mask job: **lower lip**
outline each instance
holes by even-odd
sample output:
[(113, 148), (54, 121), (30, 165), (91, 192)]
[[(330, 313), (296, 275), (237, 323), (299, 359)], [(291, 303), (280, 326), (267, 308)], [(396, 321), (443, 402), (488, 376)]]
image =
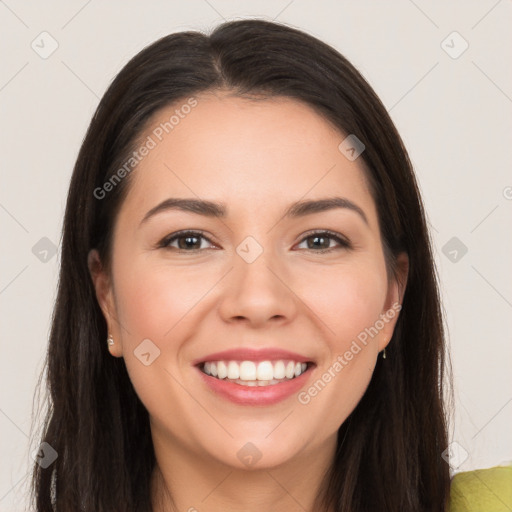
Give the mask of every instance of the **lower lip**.
[(239, 405), (262, 406), (271, 405), (282, 401), (299, 391), (304, 386), (311, 375), (315, 366), (313, 365), (299, 376), (278, 384), (263, 386), (246, 386), (223, 380), (212, 377), (204, 373), (200, 368), (196, 368), (204, 382), (208, 385), (211, 390), (225, 398)]

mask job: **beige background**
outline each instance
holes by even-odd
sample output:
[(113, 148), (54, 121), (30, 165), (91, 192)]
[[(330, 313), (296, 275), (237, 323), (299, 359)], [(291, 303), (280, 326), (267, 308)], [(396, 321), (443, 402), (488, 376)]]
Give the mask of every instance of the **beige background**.
[[(348, 2), (295, 0), (265, 1), (192, 0), (188, 2), (168, 1), (70, 1), (48, 2), (0, 0), (0, 36), (3, 52), (0, 73), (0, 105), (2, 114), (0, 214), (2, 246), (0, 265), (1, 348), (0, 369), (0, 511), (26, 510), (27, 474), (34, 446), (29, 446), (33, 394), (45, 351), (57, 279), (60, 231), (70, 173), (82, 138), (99, 99), (120, 68), (138, 51), (164, 34), (189, 29), (211, 29), (224, 19), (262, 16), (296, 26), (331, 44), (351, 60), (380, 95), (404, 139), (417, 171), (431, 225), (449, 331), (455, 383), (456, 410), (451, 429), (453, 472), (493, 466), (512, 459), (512, 381), (511, 377), (512, 287), (511, 270), (512, 234), (512, 71), (511, 0), (460, 1), (456, 2), (413, 0)], [(52, 44), (59, 46), (49, 57)], [(461, 243), (468, 248), (463, 255)]]

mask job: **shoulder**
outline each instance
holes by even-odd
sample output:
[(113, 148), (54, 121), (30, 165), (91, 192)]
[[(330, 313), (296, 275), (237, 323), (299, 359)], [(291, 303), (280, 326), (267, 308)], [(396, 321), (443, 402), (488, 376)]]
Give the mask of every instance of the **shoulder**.
[(449, 512), (507, 512), (512, 510), (512, 465), (458, 473), (452, 478), (450, 491)]

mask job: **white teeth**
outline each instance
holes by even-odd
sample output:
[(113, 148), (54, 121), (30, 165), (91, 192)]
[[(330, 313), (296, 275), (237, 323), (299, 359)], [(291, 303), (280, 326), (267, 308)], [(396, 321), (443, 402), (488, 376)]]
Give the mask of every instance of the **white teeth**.
[[(222, 379), (226, 378), (227, 376), (227, 368), (224, 362), (220, 361), (216, 363), (217, 368), (217, 372), (218, 372), (217, 378)], [(210, 369), (212, 365), (215, 365), (215, 363), (210, 363)], [(209, 373), (213, 375), (213, 371)]]
[(293, 361), (289, 361), (287, 365), (285, 371), (285, 377), (289, 379), (293, 378), (295, 374), (295, 364)]
[(205, 362), (202, 370), (207, 374), (222, 380), (226, 378), (240, 384), (250, 386), (263, 386), (276, 384), (284, 380), (289, 380), (299, 376), (307, 370), (307, 363), (296, 362), (291, 360), (264, 361), (256, 362), (247, 360), (243, 361), (213, 361)]
[(231, 360), (228, 364), (227, 371), (227, 375), (228, 379), (230, 379), (235, 380), (240, 378), (240, 371), (239, 366), (236, 362), (232, 361)]
[(274, 376), (274, 371), (272, 363), (269, 361), (263, 361), (258, 364), (257, 369), (257, 380), (262, 381), (268, 380), (272, 380)]
[(283, 361), (277, 361), (274, 365), (274, 371), (273, 371), (275, 380), (276, 379), (281, 379), (285, 377), (285, 366)]
[(243, 361), (240, 365), (240, 379), (246, 381), (257, 380), (257, 368), (255, 363), (251, 361)]

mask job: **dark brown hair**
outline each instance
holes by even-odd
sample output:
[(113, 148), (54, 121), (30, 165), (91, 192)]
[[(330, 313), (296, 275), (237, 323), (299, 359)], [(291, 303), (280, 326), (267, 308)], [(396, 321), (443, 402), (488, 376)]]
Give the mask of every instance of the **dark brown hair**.
[(32, 488), (37, 512), (49, 512), (54, 501), (59, 512), (151, 511), (150, 478), (156, 465), (147, 412), (134, 390), (122, 358), (111, 358), (106, 346), (107, 327), (95, 294), (87, 263), (88, 251), (97, 247), (102, 262), (109, 269), (113, 224), (131, 180), (125, 177), (102, 201), (93, 192), (110, 179), (128, 157), (151, 116), (164, 107), (203, 92), (221, 90), (243, 97), (288, 97), (308, 104), (345, 134), (354, 134), (366, 145), (361, 157), (377, 208), (386, 261), (391, 272), (395, 273), (395, 256), (403, 250), (409, 255), (410, 268), (402, 308), (385, 360), (379, 358), (370, 383), (358, 405), (339, 429), (334, 464), (325, 476), (315, 511), (372, 511), (444, 511), (450, 486), (449, 468), (440, 456), (447, 445), (447, 423), (443, 387), (447, 365), (443, 324), (436, 273), (420, 194), (408, 154), (384, 106), (359, 72), (334, 48), (295, 28), (262, 20), (224, 22), (209, 35), (191, 31), (171, 34), (148, 46), (127, 63), (104, 94), (87, 131), (72, 174), (63, 226), (60, 275), (47, 356), (48, 410), (40, 441), (50, 443), (59, 456), (47, 470), (35, 463)]

